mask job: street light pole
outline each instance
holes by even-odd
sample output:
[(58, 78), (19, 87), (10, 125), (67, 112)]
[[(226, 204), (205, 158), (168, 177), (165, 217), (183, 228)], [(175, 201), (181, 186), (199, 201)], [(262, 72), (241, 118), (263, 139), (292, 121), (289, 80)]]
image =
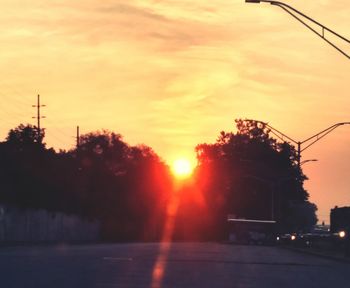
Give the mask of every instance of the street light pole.
[[(274, 221), (279, 222), (280, 220), (280, 214), (281, 214), (280, 210), (281, 208), (279, 188), (282, 182), (289, 180), (294, 180), (294, 178), (289, 176), (287, 177), (283, 177), (275, 179), (267, 179), (253, 175), (247, 174), (243, 176), (245, 178), (252, 179), (268, 184), (270, 189), (271, 195), (271, 206), (270, 213), (271, 221)], [(276, 218), (276, 213), (274, 212), (277, 212), (277, 216)], [(275, 199), (276, 197), (277, 195), (277, 199)], [(276, 208), (277, 205), (277, 210)]]
[[(300, 190), (302, 186), (301, 171), (301, 165), (305, 164), (307, 162), (314, 161), (318, 161), (315, 159), (301, 161), (301, 153), (323, 138), (337, 128), (337, 127), (350, 124), (350, 122), (343, 122), (337, 123), (321, 131), (306, 139), (302, 141), (297, 141), (278, 130), (269, 125), (268, 123), (256, 120), (247, 120), (250, 121), (254, 121), (263, 125), (263, 126), (268, 128), (272, 134), (273, 134), (281, 140), (287, 142), (286, 139), (290, 142), (291, 142), (297, 145), (297, 161), (298, 169), (300, 172), (298, 179)], [(306, 147), (302, 147), (305, 143)]]
[(257, 180), (261, 182), (266, 183), (270, 186), (271, 198), (271, 209), (270, 213), (271, 221), (275, 221), (275, 199), (274, 201), (276, 187), (275, 187), (276, 185), (274, 181), (271, 181), (257, 176), (246, 174), (248, 175), (244, 175), (245, 178), (249, 178)]
[[(344, 51), (336, 45), (330, 40), (326, 38), (325, 33), (326, 32), (330, 33), (331, 34), (341, 40), (342, 40), (348, 44), (350, 44), (350, 40), (332, 30), (315, 20), (294, 8), (289, 5), (279, 1), (259, 0), (245, 0), (246, 3), (260, 3), (262, 2), (269, 3), (272, 5), (280, 7), (282, 9), (290, 15), (309, 29), (317, 35), (343, 55), (350, 60), (350, 55)], [(316, 30), (304, 21), (301, 17), (302, 17), (310, 21), (316, 25), (320, 28), (321, 28), (321, 32), (320, 32)]]

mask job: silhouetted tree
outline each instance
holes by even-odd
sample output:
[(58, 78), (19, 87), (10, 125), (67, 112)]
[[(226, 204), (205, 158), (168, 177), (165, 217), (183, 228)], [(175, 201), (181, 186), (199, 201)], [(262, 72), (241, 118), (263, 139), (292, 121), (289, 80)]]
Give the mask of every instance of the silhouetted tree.
[(200, 144), (196, 148), (199, 165), (196, 170), (194, 177), (176, 188), (176, 197), (174, 197), (173, 181), (169, 169), (151, 148), (145, 145), (133, 146), (126, 143), (120, 134), (105, 130), (86, 134), (81, 136), (79, 147), (69, 151), (55, 151), (45, 147), (43, 130), (38, 137), (36, 126), (22, 124), (10, 130), (5, 141), (0, 143), (0, 201), (25, 208), (38, 208), (77, 214), (90, 219), (95, 218), (101, 222), (103, 239), (120, 241), (133, 240), (155, 241), (161, 238), (167, 214), (175, 198), (178, 203), (174, 240), (197, 240), (220, 239), (226, 237), (225, 230), (227, 214), (234, 214), (238, 217), (261, 219), (276, 218), (284, 229), (292, 231), (306, 229), (316, 222), (316, 206), (308, 201), (308, 194), (302, 186), (306, 178), (296, 163), (296, 152), (293, 146), (279, 142), (271, 136), (268, 129), (258, 122), (237, 119), (236, 123), (238, 131), (234, 133), (221, 132), (215, 144)]
[(6, 141), (0, 143), (0, 178), (2, 185), (0, 192), (0, 201), (25, 208), (41, 208), (53, 211), (78, 214), (88, 218), (100, 219), (104, 240), (156, 240), (160, 238), (169, 194), (171, 178), (168, 168), (150, 147), (144, 145), (136, 146), (131, 146), (124, 142), (121, 135), (107, 131), (89, 133), (81, 137), (79, 148), (69, 151), (61, 151), (57, 153), (52, 149), (46, 149), (42, 138), (38, 141), (36, 126), (22, 125), (10, 130)]
[(82, 136), (80, 150), (72, 152), (78, 155), (79, 166), (78, 185), (76, 189), (82, 199), (86, 199), (84, 207), (88, 214), (98, 215), (104, 225), (105, 238), (119, 240), (137, 239), (152, 240), (159, 239), (164, 219), (167, 197), (170, 185), (170, 176), (168, 168), (150, 148), (144, 145), (131, 147), (123, 141), (121, 135), (106, 131), (91, 133)]
[(37, 141), (37, 130), (35, 126), (21, 124), (14, 129), (10, 130), (5, 142), (1, 143), (1, 147), (0, 152), (2, 157), (1, 166), (2, 189), (1, 198), (4, 200), (17, 203), (22, 206), (39, 207), (42, 203), (45, 195), (43, 191), (46, 183), (42, 181), (43, 174), (49, 155), (53, 153), (53, 150), (45, 150), (45, 144)]
[(225, 224), (227, 215), (231, 214), (243, 218), (271, 220), (273, 218), (278, 221), (282, 230), (306, 230), (316, 223), (317, 219), (315, 215), (316, 206), (308, 202), (308, 194), (303, 187), (303, 183), (306, 178), (304, 174), (300, 171), (296, 161), (297, 157), (294, 147), (285, 142), (281, 143), (270, 136), (270, 132), (265, 126), (259, 122), (247, 120), (236, 120), (237, 132), (233, 133), (221, 132), (215, 144), (201, 144), (196, 147), (197, 156), (199, 161), (199, 166), (197, 170), (197, 180), (202, 189), (208, 203), (213, 235), (225, 235)]

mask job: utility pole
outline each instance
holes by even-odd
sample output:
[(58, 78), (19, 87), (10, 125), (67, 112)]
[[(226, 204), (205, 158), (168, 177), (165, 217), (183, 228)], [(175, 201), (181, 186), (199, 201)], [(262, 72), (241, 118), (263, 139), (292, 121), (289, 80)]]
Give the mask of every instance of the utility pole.
[(46, 105), (41, 105), (40, 102), (40, 96), (38, 93), (37, 98), (37, 105), (33, 105), (31, 106), (37, 108), (37, 116), (31, 118), (37, 119), (37, 139), (38, 143), (41, 143), (42, 139), (40, 121), (42, 118), (46, 118), (46, 116), (41, 116), (40, 111), (41, 107), (46, 107)]
[(80, 161), (80, 128), (78, 125), (76, 128), (76, 157), (78, 165), (78, 172), (82, 171), (82, 169)]
[(301, 169), (301, 144), (303, 144), (299, 141), (295, 144), (297, 144), (297, 161), (299, 169), (300, 171)]
[(79, 126), (77, 126), (76, 142), (76, 148), (78, 152), (80, 145), (80, 133)]

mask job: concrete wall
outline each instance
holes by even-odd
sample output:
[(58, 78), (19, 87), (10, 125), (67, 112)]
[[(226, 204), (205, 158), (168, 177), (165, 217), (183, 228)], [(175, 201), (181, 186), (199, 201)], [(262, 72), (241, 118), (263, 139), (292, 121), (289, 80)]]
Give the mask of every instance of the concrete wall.
[(52, 213), (45, 210), (22, 210), (15, 207), (0, 204), (0, 242), (53, 242), (66, 241), (75, 242), (95, 241), (99, 240), (100, 232), (100, 224), (96, 221), (88, 221), (74, 215), (68, 215), (61, 213)]

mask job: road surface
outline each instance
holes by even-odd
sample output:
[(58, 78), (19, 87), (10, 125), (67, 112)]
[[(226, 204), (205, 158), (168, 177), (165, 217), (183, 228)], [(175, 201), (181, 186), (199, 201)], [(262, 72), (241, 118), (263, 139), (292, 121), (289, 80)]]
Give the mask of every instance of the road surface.
[(191, 288), (199, 287), (222, 288), (243, 288), (264, 287), (269, 288), (280, 287), (287, 288), (318, 287), (350, 287), (350, 264), (335, 261), (287, 250), (277, 247), (240, 246), (212, 243), (174, 243), (169, 245), (149, 243), (151, 244), (125, 244), (78, 246), (16, 247), (0, 247), (0, 288), (35, 288), (39, 287), (52, 288), (107, 288), (120, 287), (131, 288), (147, 287), (152, 288), (165, 287), (174, 288), (178, 287)]

